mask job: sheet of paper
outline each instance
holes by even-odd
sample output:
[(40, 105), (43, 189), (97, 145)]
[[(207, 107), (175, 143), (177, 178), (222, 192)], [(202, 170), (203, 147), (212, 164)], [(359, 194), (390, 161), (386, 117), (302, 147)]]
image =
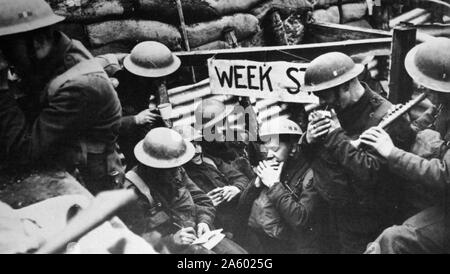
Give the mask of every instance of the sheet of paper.
[(217, 230), (209, 231), (209, 232), (204, 234), (192, 243), (195, 244), (202, 244), (206, 243), (213, 237), (218, 234), (222, 234), (220, 233), (224, 230), (223, 229), (219, 229)]
[(213, 248), (225, 238), (225, 234), (220, 233), (215, 235), (207, 242), (203, 244), (203, 248), (204, 247), (209, 250), (213, 249)]

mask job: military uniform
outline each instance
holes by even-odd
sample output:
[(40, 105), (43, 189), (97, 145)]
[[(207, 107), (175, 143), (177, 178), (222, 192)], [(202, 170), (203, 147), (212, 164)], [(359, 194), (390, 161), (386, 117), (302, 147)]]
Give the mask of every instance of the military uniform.
[[(192, 247), (180, 246), (174, 243), (173, 235), (182, 227), (191, 227), (195, 228), (198, 223), (205, 223), (212, 229), (216, 211), (210, 199), (187, 175), (183, 168), (178, 168), (171, 178), (163, 176), (159, 174), (150, 172), (145, 168), (138, 166), (127, 174), (135, 174), (134, 176), (127, 176), (128, 179), (126, 185), (130, 188), (135, 188), (140, 195), (139, 204), (125, 208), (119, 216), (130, 228), (134, 232), (141, 235), (156, 231), (162, 235), (163, 241), (172, 253), (190, 253), (194, 252)], [(246, 253), (243, 249), (229, 240), (225, 239), (212, 251), (235, 254), (240, 253)], [(206, 252), (198, 249), (197, 252)], [(136, 179), (136, 175), (141, 179)]]
[(28, 168), (47, 169), (62, 169), (71, 172), (80, 171), (88, 189), (94, 193), (114, 187), (109, 175), (123, 170), (116, 151), (116, 142), (120, 125), (121, 107), (115, 91), (102, 68), (94, 61), (92, 56), (80, 42), (70, 39), (62, 33), (57, 32), (55, 37), (57, 41), (43, 66), (39, 75), (43, 88), (38, 106), (39, 111), (34, 119), (27, 120), (24, 113), (18, 106), (11, 93), (5, 92), (0, 95), (0, 162), (10, 169), (19, 165)]
[(450, 252), (448, 215), (449, 201), (448, 191), (450, 179), (448, 168), (450, 161), (450, 152), (449, 148), (450, 136), (450, 128), (448, 125), (450, 114), (450, 110), (445, 106), (435, 123), (434, 127), (443, 139), (437, 140), (430, 140), (426, 142), (429, 150), (435, 152), (427, 158), (407, 152), (399, 148), (394, 148), (387, 159), (388, 164), (393, 172), (409, 180), (408, 184), (413, 184), (418, 183), (425, 186), (427, 191), (433, 193), (435, 198), (435, 205), (422, 211), (407, 220), (400, 226), (394, 226), (386, 229), (376, 241), (380, 246), (380, 253), (399, 254), (406, 253), (419, 254), (426, 253), (430, 254)]
[[(274, 184), (266, 193), (269, 200), (283, 220), (281, 224), (285, 230), (280, 238), (272, 238), (260, 231), (256, 233), (264, 253), (278, 253), (282, 254), (291, 253), (320, 253), (324, 251), (323, 249), (321, 235), (324, 235), (323, 227), (324, 207), (323, 201), (314, 187), (313, 176), (312, 171), (309, 164), (302, 153), (300, 152), (286, 162), (281, 175), (281, 183)], [(262, 188), (256, 188), (252, 182), (241, 195), (239, 212), (243, 215), (241, 218), (248, 220), (254, 202), (261, 193)], [(289, 186), (298, 198), (298, 201), (291, 193), (284, 185)]]
[[(184, 166), (185, 169), (189, 176), (197, 186), (207, 193), (217, 188), (221, 188), (227, 186), (236, 186), (241, 192), (246, 188), (249, 183), (248, 178), (232, 166), (217, 158), (212, 158), (215, 166), (205, 162), (199, 165), (190, 162)], [(236, 223), (236, 217), (237, 213), (236, 211), (239, 198), (239, 194), (236, 198), (229, 202), (225, 202), (217, 207), (216, 222), (215, 220), (216, 227), (224, 228), (226, 231), (233, 232), (239, 228), (240, 224)]]
[[(400, 179), (389, 171), (386, 165), (375, 153), (355, 148), (349, 141), (356, 138), (366, 129), (378, 125), (382, 118), (389, 110), (392, 104), (366, 87), (365, 92), (358, 102), (337, 113), (342, 129), (338, 129), (329, 134), (321, 145), (312, 145), (307, 148), (313, 161), (314, 178), (317, 189), (321, 195), (330, 205), (330, 217), (339, 239), (342, 253), (362, 253), (371, 239), (375, 238), (384, 227), (391, 225), (402, 219), (402, 195)], [(399, 146), (408, 148), (413, 139), (414, 135), (405, 119), (395, 123), (391, 134)]]

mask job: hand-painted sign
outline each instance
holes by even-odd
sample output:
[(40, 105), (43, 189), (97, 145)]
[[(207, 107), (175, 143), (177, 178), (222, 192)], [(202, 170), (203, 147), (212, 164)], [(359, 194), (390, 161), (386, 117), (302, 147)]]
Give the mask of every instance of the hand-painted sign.
[(211, 90), (213, 94), (221, 94), (269, 99), (286, 102), (305, 103), (318, 103), (318, 98), (312, 94), (302, 91), (302, 87), (304, 83), (304, 73), (308, 65), (304, 63), (276, 62), (258, 62), (243, 60), (231, 60), (209, 59), (208, 62)]

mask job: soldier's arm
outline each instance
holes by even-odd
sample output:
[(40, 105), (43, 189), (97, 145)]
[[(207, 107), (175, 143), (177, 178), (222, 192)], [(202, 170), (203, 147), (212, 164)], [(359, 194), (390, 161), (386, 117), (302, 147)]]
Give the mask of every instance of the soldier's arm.
[[(268, 190), (267, 195), (283, 218), (293, 229), (298, 229), (303, 227), (309, 223), (318, 201), (319, 196), (312, 183), (312, 176), (307, 176), (304, 178), (306, 187), (301, 192), (299, 201), (296, 201), (294, 197), (290, 194), (288, 190), (279, 183), (275, 185)], [(302, 189), (303, 184), (298, 186)]]
[(329, 134), (323, 145), (327, 150), (341, 165), (348, 172), (354, 176), (361, 179), (360, 181), (368, 181), (369, 179), (373, 179), (380, 170), (382, 168), (383, 162), (382, 158), (378, 156), (372, 151), (361, 148), (357, 148), (351, 143), (352, 139), (348, 136), (345, 133), (342, 129), (338, 129)]
[[(26, 163), (44, 158), (48, 152), (55, 148), (54, 145), (61, 142), (70, 143), (70, 140), (76, 139), (81, 125), (88, 123), (87, 100), (86, 91), (90, 91), (90, 87), (79, 85), (73, 85), (69, 84), (58, 91), (49, 101), (48, 106), (45, 107), (32, 125), (28, 125), (22, 112), (11, 98), (8, 100), (2, 99), (0, 114), (2, 117), (2, 135), (7, 135), (5, 140), (2, 140), (2, 146), (5, 142), (8, 146), (7, 157), (11, 160), (21, 163)], [(9, 127), (4, 132), (3, 127)], [(31, 127), (31, 131), (27, 130)]]
[(450, 183), (450, 172), (449, 168), (450, 162), (450, 150), (447, 150), (442, 159), (434, 159), (428, 160), (408, 152), (402, 150), (398, 148), (394, 148), (389, 155), (387, 159), (390, 169), (394, 172), (412, 181), (418, 181), (428, 185), (431, 187), (443, 190), (446, 185)]
[(208, 224), (211, 229), (215, 218), (216, 210), (210, 198), (190, 179), (186, 172), (182, 168), (182, 174), (184, 182), (186, 187), (190, 193), (193, 199), (197, 209), (197, 223), (204, 223)]
[(223, 161), (218, 161), (217, 164), (218, 169), (225, 175), (232, 184), (232, 185), (236, 187), (241, 191), (242, 191), (246, 188), (249, 183), (249, 181), (247, 177), (242, 173), (238, 170), (236, 169), (232, 166), (228, 164)]
[(122, 70), (123, 68), (123, 64), (124, 58), (128, 55), (124, 53), (118, 53), (116, 54), (107, 54), (96, 56), (95, 59), (97, 60), (107, 73), (109, 77), (113, 77), (117, 71)]
[(255, 185), (255, 181), (259, 178), (257, 177), (251, 181), (240, 195), (239, 201), (237, 209), (237, 213), (240, 221), (247, 223), (245, 222), (247, 222), (251, 212), (252, 207), (254, 202), (260, 194), (262, 190), (262, 187), (257, 188)]

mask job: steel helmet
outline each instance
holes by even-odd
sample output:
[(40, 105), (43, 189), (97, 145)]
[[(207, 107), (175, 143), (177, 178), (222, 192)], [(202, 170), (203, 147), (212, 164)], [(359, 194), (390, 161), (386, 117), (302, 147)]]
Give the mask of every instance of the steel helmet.
[(144, 77), (155, 78), (163, 77), (171, 74), (178, 70), (181, 64), (181, 60), (169, 50), (170, 49), (163, 44), (155, 41), (149, 41), (140, 43), (134, 47), (130, 54), (124, 59), (124, 67), (130, 72), (136, 75)]
[(223, 120), (233, 112), (234, 107), (230, 106), (226, 106), (225, 104), (218, 100), (214, 99), (206, 99), (201, 102), (197, 107), (195, 111), (195, 118), (197, 124), (201, 124), (203, 128), (207, 128), (213, 126), (219, 122)]
[(259, 134), (260, 137), (264, 137), (276, 135), (302, 135), (303, 133), (299, 126), (293, 121), (283, 117), (279, 117), (281, 118), (276, 118), (268, 121), (263, 124), (260, 129)]
[(53, 25), (64, 20), (64, 17), (56, 15), (48, 4), (43, 0), (1, 0), (0, 9), (0, 36), (3, 36), (22, 33), (38, 29)]
[(435, 38), (434, 40), (428, 41), (413, 48), (407, 55), (405, 62), (405, 66), (408, 73), (416, 82), (425, 87), (435, 91), (444, 92), (450, 92), (450, 39), (446, 38)]
[(320, 56), (313, 60), (308, 67), (305, 73), (305, 82), (304, 91), (309, 92), (316, 92), (326, 90), (343, 84), (355, 78), (364, 71), (364, 66), (360, 64), (355, 64), (353, 60), (348, 56), (339, 52), (331, 52)]
[(162, 128), (156, 128), (150, 131), (142, 141), (141, 141), (135, 146), (134, 153), (137, 160), (144, 165), (155, 168), (164, 169), (179, 167), (190, 161), (195, 156), (195, 147), (188, 141), (183, 139), (183, 137), (177, 132), (171, 129), (160, 127)]
[(201, 141), (203, 137), (200, 131), (189, 125), (186, 125), (182, 126), (177, 126), (173, 127), (173, 131), (174, 130), (180, 134), (183, 138), (184, 139), (190, 142), (195, 141)]

